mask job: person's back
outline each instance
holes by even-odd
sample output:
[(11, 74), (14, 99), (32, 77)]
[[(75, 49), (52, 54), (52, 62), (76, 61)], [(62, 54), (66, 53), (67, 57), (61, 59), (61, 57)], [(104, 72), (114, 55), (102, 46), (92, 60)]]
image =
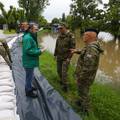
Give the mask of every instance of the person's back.
[[(86, 79), (88, 82), (88, 78), (89, 79), (94, 81), (97, 69), (98, 69), (99, 61), (100, 54), (103, 52), (98, 41), (94, 41), (96, 42), (93, 42), (85, 47), (84, 47), (83, 51), (82, 49), (77, 63), (76, 74), (76, 75), (80, 77), (80, 79)], [(84, 70), (83, 71), (83, 72), (80, 71)], [(84, 71), (84, 75), (83, 73)], [(89, 73), (91, 74), (88, 74)]]

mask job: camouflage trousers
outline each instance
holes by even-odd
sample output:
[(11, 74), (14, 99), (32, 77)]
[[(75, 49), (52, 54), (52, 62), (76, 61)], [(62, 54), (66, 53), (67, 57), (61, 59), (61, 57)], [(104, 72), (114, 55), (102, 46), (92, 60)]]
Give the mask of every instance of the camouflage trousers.
[(7, 53), (5, 49), (1, 44), (0, 47), (0, 54), (4, 59), (8, 65), (9, 66), (11, 66), (11, 63), (8, 57)]
[(85, 113), (89, 113), (91, 110), (90, 99), (89, 92), (90, 88), (94, 81), (94, 80), (93, 76), (92, 78), (87, 78), (85, 77), (81, 78), (83, 77), (79, 78), (78, 76), (77, 81), (78, 88), (79, 100), (80, 105), (81, 109), (80, 107), (81, 111), (81, 112)]
[(59, 76), (61, 80), (60, 82), (65, 86), (69, 85), (68, 84), (67, 78), (68, 76), (68, 70), (70, 62), (71, 61), (57, 59), (57, 71)]

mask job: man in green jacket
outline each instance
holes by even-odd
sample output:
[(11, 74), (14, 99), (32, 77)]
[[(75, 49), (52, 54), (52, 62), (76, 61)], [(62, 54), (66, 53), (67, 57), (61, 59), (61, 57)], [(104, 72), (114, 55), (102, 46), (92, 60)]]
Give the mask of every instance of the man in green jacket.
[(22, 59), (23, 67), (24, 67), (26, 74), (26, 82), (25, 86), (26, 96), (35, 98), (37, 97), (37, 93), (36, 95), (33, 90), (35, 90), (32, 87), (32, 81), (34, 78), (34, 68), (39, 66), (39, 56), (44, 50), (45, 49), (40, 50), (42, 49), (38, 48), (34, 38), (33, 35), (34, 34), (36, 33), (38, 29), (36, 25), (34, 24), (33, 23), (30, 27), (27, 23), (26, 21), (26, 25), (24, 27), (25, 31), (26, 30), (23, 36), (23, 43), (22, 54), (23, 52)]

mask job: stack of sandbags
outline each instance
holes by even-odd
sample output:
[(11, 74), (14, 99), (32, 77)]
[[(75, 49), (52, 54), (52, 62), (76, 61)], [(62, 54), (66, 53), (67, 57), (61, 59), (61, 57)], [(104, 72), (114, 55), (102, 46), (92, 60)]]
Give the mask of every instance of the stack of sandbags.
[(7, 43), (10, 49), (11, 49), (14, 42), (19, 42), (21, 46), (22, 42), (22, 38), (23, 34), (21, 33), (19, 34), (10, 41)]
[(19, 120), (19, 116), (16, 113), (16, 98), (14, 92), (15, 94), (14, 88), (15, 90), (15, 87), (12, 76), (12, 72), (7, 65), (1, 56), (0, 57), (0, 120)]

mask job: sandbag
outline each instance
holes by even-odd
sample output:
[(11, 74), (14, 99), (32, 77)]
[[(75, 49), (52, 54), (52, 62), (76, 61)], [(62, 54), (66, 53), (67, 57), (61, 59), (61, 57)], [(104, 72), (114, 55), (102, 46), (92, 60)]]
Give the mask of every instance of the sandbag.
[(14, 110), (14, 108), (15, 106), (13, 102), (5, 102), (1, 104), (0, 105), (0, 112), (4, 110)]
[(9, 81), (0, 81), (0, 87), (3, 86), (14, 87), (13, 83)]
[(14, 102), (15, 98), (16, 97), (5, 95), (7, 96), (0, 96), (0, 103), (3, 102)]
[(14, 113), (13, 111), (9, 110), (2, 110), (4, 111), (0, 111), (0, 120), (15, 120)]
[(1, 86), (0, 88), (0, 92), (13, 92), (14, 88), (13, 87), (5, 86)]

